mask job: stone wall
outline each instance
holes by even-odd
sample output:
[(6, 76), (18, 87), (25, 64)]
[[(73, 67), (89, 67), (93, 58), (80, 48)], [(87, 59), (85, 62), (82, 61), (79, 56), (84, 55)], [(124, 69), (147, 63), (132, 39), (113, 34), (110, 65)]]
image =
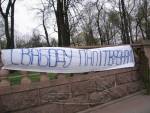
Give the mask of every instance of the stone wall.
[(119, 98), (124, 97), (137, 92), (143, 89), (143, 85), (141, 81), (141, 77), (143, 76), (143, 70), (141, 70), (141, 66), (142, 62), (138, 54), (141, 52), (141, 48), (148, 53), (145, 54), (149, 61), (150, 58), (148, 50), (149, 50), (150, 46), (147, 46), (143, 49), (144, 45), (140, 45), (132, 47), (135, 49), (136, 67), (132, 68), (119, 69), (107, 71), (97, 72), (93, 72), (81, 74), (75, 74), (72, 76), (60, 74), (58, 78), (53, 80), (49, 80), (46, 73), (41, 73), (40, 78), (40, 82), (36, 82), (32, 83), (28, 76), (28, 72), (21, 72), (20, 76), (22, 77), (20, 85), (12, 86), (8, 80), (8, 74), (9, 74), (7, 70), (0, 70), (0, 113), (76, 113), (83, 110), (99, 105), (115, 100)]
[(131, 68), (114, 70), (109, 71), (97, 72), (93, 72), (86, 74), (77, 74), (72, 77), (68, 77), (63, 75), (57, 79), (45, 82), (34, 83), (17, 85), (18, 86), (6, 86), (0, 87), (0, 113), (75, 113), (89, 108), (98, 105), (105, 103), (106, 103), (115, 99), (123, 97), (141, 90), (142, 86), (140, 81), (140, 77), (138, 73), (138, 69), (136, 66), (135, 68)]

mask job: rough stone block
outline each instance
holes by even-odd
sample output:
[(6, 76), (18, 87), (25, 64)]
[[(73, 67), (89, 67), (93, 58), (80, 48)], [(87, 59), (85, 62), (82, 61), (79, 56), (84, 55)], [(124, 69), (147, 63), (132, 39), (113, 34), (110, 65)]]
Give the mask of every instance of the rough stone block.
[(63, 113), (76, 113), (80, 111), (82, 111), (89, 108), (89, 105), (87, 104), (82, 104), (78, 103), (80, 104), (64, 104), (63, 109)]
[(91, 106), (94, 106), (99, 104), (103, 104), (109, 102), (111, 100), (111, 96), (110, 96), (108, 91), (104, 91), (102, 92), (98, 92), (92, 93), (89, 97), (89, 101)]
[(120, 85), (122, 86), (118, 86), (110, 89), (109, 92), (110, 97), (111, 95), (112, 100), (115, 99), (129, 95), (128, 94), (127, 85)]
[(80, 82), (72, 83), (71, 87), (72, 91), (72, 95), (75, 96), (82, 95), (92, 92), (96, 91), (96, 86), (95, 81), (91, 81), (93, 80), (89, 81), (84, 81)]
[(111, 76), (104, 78), (96, 79), (96, 83), (97, 91), (102, 91), (108, 89), (112, 87), (114, 87), (115, 83), (115, 76)]
[(63, 108), (61, 107), (64, 107), (60, 104), (46, 104), (48, 105), (44, 105), (37, 107), (32, 108), (25, 110), (14, 112), (12, 113), (63, 113)]
[(40, 104), (39, 103), (38, 90), (32, 90), (34, 91), (29, 91), (17, 93), (7, 95), (1, 96), (2, 106), (3, 104), (4, 108), (6, 111), (17, 110), (30, 107)]
[(74, 97), (67, 100), (63, 101), (64, 105), (64, 113), (75, 113), (79, 111), (81, 111), (88, 108), (89, 107), (88, 96), (89, 95), (82, 95), (80, 96)]
[(89, 103), (88, 100), (88, 95), (81, 95), (76, 97), (70, 98), (66, 100), (60, 101), (66, 104), (88, 104)]
[(133, 81), (132, 76), (132, 72), (128, 72), (126, 73), (122, 73), (118, 75), (117, 76), (117, 84), (120, 84), (118, 85), (123, 84)]
[(127, 83), (127, 87), (128, 93), (134, 93), (142, 89), (143, 85), (140, 81), (136, 82), (135, 82), (128, 84)]
[(140, 80), (140, 73), (139, 75), (138, 71), (133, 71), (132, 74), (132, 79), (133, 81), (137, 81)]
[(57, 102), (61, 100), (63, 100), (69, 98), (70, 92), (71, 90), (69, 85), (60, 85), (62, 86), (51, 87), (40, 89), (40, 97), (41, 103), (53, 102)]
[(3, 106), (2, 101), (0, 96), (0, 112), (2, 113), (6, 113), (5, 106)]

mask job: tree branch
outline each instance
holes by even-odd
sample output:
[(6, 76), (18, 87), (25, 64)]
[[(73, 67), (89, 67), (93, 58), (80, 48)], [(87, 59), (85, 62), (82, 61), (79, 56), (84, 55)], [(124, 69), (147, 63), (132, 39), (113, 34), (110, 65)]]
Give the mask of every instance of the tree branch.
[(5, 14), (3, 11), (2, 6), (2, 4), (5, 0), (2, 1), (0, 0), (0, 12), (4, 19), (6, 15)]

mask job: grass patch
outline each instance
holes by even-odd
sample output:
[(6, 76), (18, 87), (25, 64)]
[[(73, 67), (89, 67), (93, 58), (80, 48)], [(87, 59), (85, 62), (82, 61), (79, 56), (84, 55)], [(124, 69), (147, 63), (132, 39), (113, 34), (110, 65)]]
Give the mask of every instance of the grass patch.
[[(21, 75), (17, 70), (16, 72), (9, 74), (8, 79), (10, 81), (11, 85), (17, 85), (21, 83)], [(40, 80), (40, 73), (36, 72), (29, 72), (28, 75), (29, 79), (33, 82), (39, 82)], [(52, 73), (48, 73), (49, 80), (56, 79), (57, 78), (56, 74)]]

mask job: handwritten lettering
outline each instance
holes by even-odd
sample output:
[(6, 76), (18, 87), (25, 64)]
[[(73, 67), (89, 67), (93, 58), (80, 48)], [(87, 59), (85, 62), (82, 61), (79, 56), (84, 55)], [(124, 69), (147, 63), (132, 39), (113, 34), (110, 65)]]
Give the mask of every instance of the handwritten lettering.
[(76, 49), (55, 47), (49, 48), (28, 48), (16, 49), (12, 49), (4, 50), (3, 55), (2, 54), (4, 61), (5, 59), (4, 66), (6, 61), (6, 65), (14, 66), (19, 68), (23, 68), (28, 69), (34, 67), (36, 70), (36, 67), (44, 69), (55, 70), (55, 71), (59, 70), (61, 72), (65, 72), (63, 71), (68, 70), (68, 72), (72, 72), (72, 70), (76, 72), (86, 72), (92, 70), (104, 70), (120, 68), (134, 66), (134, 55), (131, 47), (129, 46), (123, 46), (125, 47), (121, 47), (103, 48), (104, 49), (99, 48), (95, 49)]

